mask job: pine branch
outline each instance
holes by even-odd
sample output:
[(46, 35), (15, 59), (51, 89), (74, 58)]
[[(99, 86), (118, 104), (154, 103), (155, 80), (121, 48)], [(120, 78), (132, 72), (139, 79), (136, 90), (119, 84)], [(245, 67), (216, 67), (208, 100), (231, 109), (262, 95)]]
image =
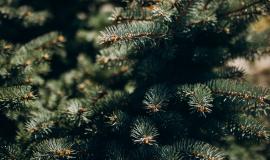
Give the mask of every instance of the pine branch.
[(178, 0), (174, 3), (176, 4), (174, 4), (178, 11), (180, 15), (179, 17), (185, 17), (188, 12), (188, 11), (190, 8), (195, 2), (196, 1), (190, 0)]
[(173, 17), (175, 14), (174, 2), (172, 1), (167, 1), (161, 0), (160, 2), (155, 5), (148, 7), (148, 11), (149, 9), (152, 13), (155, 19), (162, 21), (171, 23), (172, 21), (173, 23)]
[[(87, 80), (85, 80), (85, 81), (77, 85), (77, 88), (80, 93), (84, 93), (82, 94), (86, 97), (89, 97), (90, 105), (95, 105), (99, 103), (99, 101), (106, 97), (109, 93), (104, 87), (97, 84), (93, 84), (91, 81)], [(76, 78), (77, 77), (79, 76), (75, 74)]]
[(205, 1), (197, 1), (192, 3), (195, 3), (189, 8), (187, 13), (186, 14), (185, 19), (186, 17), (186, 26), (193, 26), (199, 24), (206, 24), (208, 23), (215, 24), (217, 21), (216, 13), (215, 13), (218, 8), (218, 4), (212, 3), (211, 4), (211, 8), (209, 8), (205, 9), (205, 5), (206, 5)]
[(245, 77), (245, 71), (242, 69), (236, 67), (226, 66), (227, 67), (215, 68), (213, 71), (213, 72), (215, 76), (215, 78), (222, 79), (240, 79)]
[(62, 105), (61, 103), (59, 108), (61, 113), (61, 119), (68, 122), (71, 126), (71, 124), (79, 127), (80, 126), (89, 122), (92, 115), (92, 108), (91, 104), (83, 99), (72, 99), (65, 101)]
[(130, 45), (132, 44), (136, 46), (143, 46), (147, 44), (149, 42), (153, 44), (155, 44), (158, 39), (166, 38), (167, 36), (167, 28), (165, 25), (153, 22), (131, 22), (133, 23), (122, 24), (116, 25), (118, 26), (113, 26), (106, 28), (106, 30), (101, 32), (101, 34), (98, 39), (100, 45), (109, 45), (116, 44), (120, 45), (121, 44)]
[(2, 105), (6, 104), (10, 102), (15, 103), (24, 103), (24, 101), (30, 101), (35, 99), (36, 97), (31, 90), (31, 87), (29, 86), (14, 86), (12, 87), (1, 87), (0, 90), (0, 101), (1, 105)]
[(105, 115), (105, 121), (112, 130), (113, 132), (117, 132), (119, 133), (123, 132), (128, 125), (129, 121), (130, 121), (129, 116), (128, 114), (120, 110), (115, 110), (117, 111), (113, 111), (110, 115)]
[(65, 41), (65, 38), (63, 36), (56, 32), (52, 32), (48, 33), (36, 38), (25, 44), (16, 51), (16, 55), (20, 55), (29, 54), (30, 51), (37, 50), (41, 50), (53, 48), (56, 46), (58, 46)]
[(148, 112), (153, 113), (161, 111), (167, 106), (169, 102), (172, 97), (172, 92), (167, 86), (163, 85), (156, 85), (148, 89), (148, 90), (145, 94), (145, 99), (144, 97), (143, 103), (145, 107), (145, 108)]
[(234, 15), (240, 12), (246, 12), (248, 9), (256, 7), (258, 4), (263, 4), (268, 2), (264, 0), (257, 0), (255, 1), (250, 3), (236, 9), (222, 14), (218, 16), (223, 17), (231, 17), (229, 16)]
[(178, 151), (180, 154), (181, 159), (187, 159), (191, 158), (191, 157), (195, 159), (210, 160), (224, 160), (225, 158), (225, 154), (219, 150), (219, 149), (208, 144), (200, 141), (195, 140), (183, 139), (172, 146), (171, 148), (169, 149)]
[(129, 58), (130, 54), (136, 54), (136, 51), (134, 51), (134, 47), (130, 46), (122, 46), (119, 48), (113, 46), (111, 47), (101, 50), (99, 55), (97, 55), (97, 62), (101, 65), (103, 65), (109, 67), (118, 66), (122, 66), (128, 63), (132, 63), (130, 59)]
[(130, 4), (129, 8), (130, 7), (139, 7), (140, 6), (141, 7), (145, 7), (149, 6), (154, 5), (160, 2), (160, 0), (130, 0), (133, 2), (129, 2)]
[(159, 134), (157, 129), (154, 125), (154, 124), (149, 121), (148, 119), (144, 118), (138, 118), (134, 123), (131, 130), (131, 136), (133, 140), (134, 143), (142, 144), (147, 145), (156, 145), (157, 143), (157, 139), (156, 139)]
[(118, 23), (122, 23), (136, 21), (152, 21), (153, 19), (153, 15), (149, 11), (144, 8), (136, 8), (125, 10), (121, 8), (116, 8), (109, 19), (114, 22)]
[(224, 124), (222, 121), (219, 125), (219, 129), (220, 127), (225, 133), (234, 135), (235, 136), (240, 139), (245, 139), (256, 140), (261, 141), (259, 140), (264, 140), (269, 141), (269, 135), (270, 137), (269, 131), (266, 127), (262, 125), (262, 123), (254, 118), (245, 116), (243, 115), (233, 115), (231, 119), (226, 121)]
[(20, 147), (14, 144), (12, 144), (4, 145), (6, 144), (0, 146), (0, 160), (17, 160), (18, 158), (22, 158), (24, 157), (22, 153), (22, 151)]
[(41, 113), (36, 116), (32, 118), (28, 121), (26, 122), (25, 127), (25, 128), (29, 135), (30, 134), (33, 139), (38, 139), (43, 138), (50, 134), (52, 131), (53, 126), (54, 128), (54, 122), (52, 113), (44, 113), (43, 111), (41, 115)]
[(243, 102), (248, 105), (254, 105), (258, 107), (262, 107), (266, 110), (268, 108), (270, 103), (269, 98), (269, 93), (270, 93), (268, 89), (257, 87), (255, 87), (245, 82), (239, 82), (232, 80), (226, 80), (218, 79), (220, 80), (215, 80), (211, 81), (207, 84), (212, 91), (213, 94), (218, 97), (224, 97), (224, 100), (229, 100), (239, 102)]
[[(15, 47), (12, 43), (9, 43), (3, 40), (0, 40), (0, 57), (4, 56), (3, 57), (3, 58), (6, 57), (8, 57), (12, 54)], [(0, 64), (4, 63), (5, 62), (1, 60), (3, 60), (3, 59), (0, 60)]]
[(35, 39), (34, 39), (18, 48), (18, 49), (14, 51), (14, 55), (10, 58), (10, 62), (8, 66), (7, 67), (12, 69), (16, 68), (17, 69), (21, 71), (19, 72), (25, 72), (25, 74), (33, 74), (33, 72), (38, 73), (47, 73), (49, 70), (48, 62), (50, 62), (53, 55), (54, 53), (59, 51), (60, 46), (63, 41), (64, 43), (64, 37), (55, 32), (51, 32), (51, 33), (46, 34)]
[(126, 93), (122, 92), (115, 92), (117, 91), (113, 92), (106, 93), (106, 95), (101, 97), (98, 100), (95, 104), (93, 108), (93, 111), (94, 115), (104, 115), (104, 113), (111, 113), (116, 109), (120, 109), (124, 106), (128, 104), (128, 95)]
[(37, 26), (41, 26), (45, 24), (51, 16), (47, 11), (41, 11), (37, 12), (26, 6), (22, 6), (18, 8), (14, 8), (5, 6), (1, 6), (3, 7), (0, 7), (0, 19), (15, 20), (22, 24), (22, 25), (26, 27)]
[(50, 56), (52, 56), (48, 53), (45, 52), (47, 52), (46, 50), (40, 51), (41, 50), (37, 51), (37, 50), (35, 51), (29, 51), (28, 54), (20, 54), (22, 53), (16, 54), (14, 55), (11, 60), (11, 64), (14, 65), (25, 65), (38, 64), (43, 62), (41, 61), (45, 62), (50, 60)]
[(201, 84), (197, 84), (193, 85), (189, 85), (179, 86), (178, 89), (178, 95), (180, 98), (180, 99), (188, 101), (188, 105), (192, 108), (189, 109), (192, 110), (192, 114), (194, 112), (197, 112), (206, 117), (207, 112), (208, 113), (211, 113), (212, 110), (210, 109), (213, 107), (212, 102), (213, 104), (213, 99), (211, 90), (205, 85)]
[(161, 150), (161, 160), (181, 160), (182, 158), (181, 153), (177, 149), (176, 147), (167, 145), (168, 146), (163, 146)]
[(33, 150), (34, 153), (32, 159), (44, 160), (53, 159), (73, 159), (76, 153), (75, 154), (75, 150), (72, 149), (73, 144), (69, 141), (66, 139), (48, 139), (50, 140), (45, 140), (36, 145)]

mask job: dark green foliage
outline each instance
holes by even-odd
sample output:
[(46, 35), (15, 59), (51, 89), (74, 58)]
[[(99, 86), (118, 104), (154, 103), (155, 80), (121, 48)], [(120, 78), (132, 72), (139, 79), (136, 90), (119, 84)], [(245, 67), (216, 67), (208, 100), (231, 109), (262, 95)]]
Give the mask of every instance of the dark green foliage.
[(168, 104), (169, 101), (172, 96), (172, 93), (169, 88), (164, 85), (156, 85), (151, 88), (146, 92), (145, 97), (143, 103), (145, 105), (145, 109), (149, 112), (158, 112), (164, 110), (164, 109)]
[[(4, 0), (0, 2), (0, 100), (0, 159), (25, 160), (31, 159), (46, 160), (84, 159), (99, 160), (220, 160), (233, 159), (237, 148), (246, 151), (251, 151), (250, 147), (259, 146), (266, 150), (269, 142), (269, 126), (263, 121), (268, 114), (270, 102), (268, 89), (253, 85), (245, 80), (245, 73), (241, 69), (227, 66), (227, 61), (239, 57), (252, 60), (269, 52), (269, 31), (254, 34), (248, 27), (263, 16), (269, 15), (270, 5), (269, 0), (124, 0), (120, 1), (100, 0), (55, 1), (51, 0), (30, 1)], [(247, 156), (256, 157), (261, 153), (253, 151)]]
[(164, 38), (166, 34), (167, 28), (163, 24), (150, 22), (129, 22), (131, 23), (121, 24), (107, 28), (104, 32), (101, 32), (101, 37), (100, 35), (99, 40), (100, 44), (105, 45), (116, 44), (120, 44), (130, 45), (132, 44), (136, 46), (142, 46), (146, 45), (148, 41), (155, 43), (157, 42), (153, 40), (156, 39)]
[(262, 124), (255, 119), (254, 118), (241, 115), (237, 116), (232, 116), (232, 119), (228, 120), (223, 124), (220, 125), (224, 125), (224, 128), (220, 126), (224, 131), (230, 134), (231, 133), (238, 137), (239, 138), (248, 139), (267, 140), (267, 142), (269, 138), (269, 134), (267, 129)]
[(157, 142), (156, 139), (159, 134), (157, 129), (154, 125), (153, 123), (149, 122), (144, 118), (138, 118), (134, 123), (131, 130), (131, 136), (133, 140), (134, 143), (149, 145), (153, 145), (158, 143)]
[(2, 147), (1, 145), (0, 159), (2, 160), (11, 159), (9, 160), (14, 160), (18, 158), (19, 157), (23, 158), (23, 155), (21, 150), (18, 146), (14, 145), (3, 145)]
[(181, 154), (181, 158), (184, 159), (195, 159), (193, 158), (202, 159), (211, 159), (218, 160), (225, 159), (225, 158), (224, 154), (214, 147), (199, 141), (187, 140), (181, 140), (174, 145)]
[(208, 84), (215, 96), (219, 97), (219, 96), (224, 98), (224, 101), (229, 100), (235, 102), (244, 103), (243, 105), (249, 106), (250, 105), (254, 106), (258, 111), (261, 110), (265, 112), (269, 109), (269, 96), (268, 98), (269, 93), (268, 89), (253, 86), (250, 84), (244, 82), (240, 82), (229, 80), (215, 80), (208, 83)]
[(191, 112), (198, 112), (206, 116), (206, 113), (211, 113), (212, 110), (210, 109), (214, 106), (212, 105), (213, 101), (212, 92), (207, 86), (200, 84), (196, 85), (188, 86), (182, 86), (178, 88), (179, 92), (178, 93), (180, 98), (185, 99), (187, 99), (188, 103), (188, 105), (192, 107), (191, 109), (190, 107)]
[(72, 148), (72, 143), (71, 143), (64, 139), (48, 139), (50, 140), (45, 140), (36, 145), (33, 150), (34, 150), (34, 154), (32, 158), (33, 159), (47, 160), (62, 159), (70, 159), (74, 158), (75, 152)]

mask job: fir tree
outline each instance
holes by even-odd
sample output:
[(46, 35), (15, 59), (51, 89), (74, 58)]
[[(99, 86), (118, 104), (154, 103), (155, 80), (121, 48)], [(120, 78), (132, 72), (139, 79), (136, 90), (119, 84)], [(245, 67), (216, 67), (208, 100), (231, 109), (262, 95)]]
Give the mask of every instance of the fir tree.
[[(262, 120), (269, 114), (270, 104), (270, 89), (252, 85), (246, 79), (242, 69), (226, 66), (227, 61), (237, 57), (243, 57), (252, 60), (269, 52), (268, 36), (253, 34), (248, 27), (260, 18), (269, 15), (270, 7), (270, 0), (124, 0), (113, 4), (119, 7), (110, 15), (93, 12), (107, 2), (83, 0), (68, 4), (63, 13), (70, 13), (64, 20), (70, 19), (71, 26), (59, 19), (64, 18), (58, 8), (64, 4), (41, 1), (44, 6), (31, 2), (24, 2), (13, 0), (4, 0), (0, 5), (0, 28), (7, 30), (8, 34), (1, 33), (3, 39), (0, 43), (0, 108), (1, 128), (0, 159), (45, 159), (61, 159), (150, 160), (219, 160), (232, 159), (232, 148), (236, 145), (247, 149), (252, 143), (263, 144), (269, 142), (269, 132), (267, 124)], [(13, 37), (12, 30), (28, 32), (32, 30), (36, 31), (30, 37), (19, 39)], [(100, 53), (85, 55), (90, 51), (97, 51), (93, 48), (98, 48)], [(9, 136), (6, 129), (12, 130), (13, 134)], [(103, 29), (103, 25), (109, 25)], [(99, 34), (94, 38), (98, 30)]]

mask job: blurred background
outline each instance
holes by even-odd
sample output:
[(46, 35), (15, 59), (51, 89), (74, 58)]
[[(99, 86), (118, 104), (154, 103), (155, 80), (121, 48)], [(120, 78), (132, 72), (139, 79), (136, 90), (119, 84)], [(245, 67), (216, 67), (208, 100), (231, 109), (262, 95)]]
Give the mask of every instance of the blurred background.
[[(252, 61), (248, 61), (244, 59), (237, 59), (229, 61), (228, 64), (230, 66), (236, 66), (243, 69), (246, 73), (248, 77), (248, 79), (252, 82), (265, 87), (269, 87), (270, 85), (270, 57), (269, 53), (265, 55)], [(250, 32), (252, 32), (254, 36), (268, 36), (267, 32), (268, 33), (270, 29), (270, 17), (264, 17), (251, 26), (250, 27)]]
[[(269, 52), (261, 57), (257, 58), (252, 61), (247, 60), (245, 59), (239, 58), (232, 60), (231, 60), (226, 64), (229, 66), (235, 66), (244, 70), (245, 71), (247, 80), (257, 85), (268, 88), (270, 87), (270, 49)], [(262, 160), (266, 159), (270, 159), (270, 144), (269, 144), (265, 146), (260, 146), (254, 145), (254, 147), (252, 148), (247, 148), (257, 152), (261, 152), (263, 156), (259, 156), (249, 155), (245, 154), (248, 153), (242, 149), (235, 144), (235, 148), (232, 148), (232, 150), (231, 154), (233, 154), (235, 158), (235, 160), (240, 159), (249, 159), (247, 160), (256, 159)], [(252, 24), (249, 29), (252, 34), (254, 37), (259, 36), (268, 36), (268, 35), (270, 31), (270, 17), (264, 17), (260, 19), (256, 23)], [(268, 118), (264, 120), (268, 125), (269, 127), (270, 125), (270, 119), (268, 116)]]

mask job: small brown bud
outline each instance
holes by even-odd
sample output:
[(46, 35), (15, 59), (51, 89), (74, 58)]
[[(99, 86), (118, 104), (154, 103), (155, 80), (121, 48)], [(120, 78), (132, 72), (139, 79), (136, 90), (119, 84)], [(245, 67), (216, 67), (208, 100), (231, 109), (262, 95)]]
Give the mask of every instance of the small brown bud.
[(45, 53), (42, 57), (42, 59), (46, 61), (50, 60), (50, 57), (48, 53)]
[(65, 37), (61, 35), (59, 36), (58, 36), (57, 40), (60, 42), (65, 42)]
[(2, 47), (5, 49), (11, 49), (12, 47), (12, 45), (11, 44), (7, 44)]
[(26, 60), (25, 65), (28, 66), (32, 64), (32, 61), (30, 60)]
[(82, 83), (78, 85), (78, 89), (81, 91), (83, 91), (85, 88), (86, 87), (84, 83)]
[(32, 12), (28, 11), (26, 12), (25, 12), (23, 16), (31, 16), (32, 14)]
[(225, 29), (224, 27), (224, 32), (228, 34), (230, 33), (230, 30), (227, 26)]
[(33, 82), (33, 79), (30, 77), (26, 79), (25, 82), (29, 84)]

